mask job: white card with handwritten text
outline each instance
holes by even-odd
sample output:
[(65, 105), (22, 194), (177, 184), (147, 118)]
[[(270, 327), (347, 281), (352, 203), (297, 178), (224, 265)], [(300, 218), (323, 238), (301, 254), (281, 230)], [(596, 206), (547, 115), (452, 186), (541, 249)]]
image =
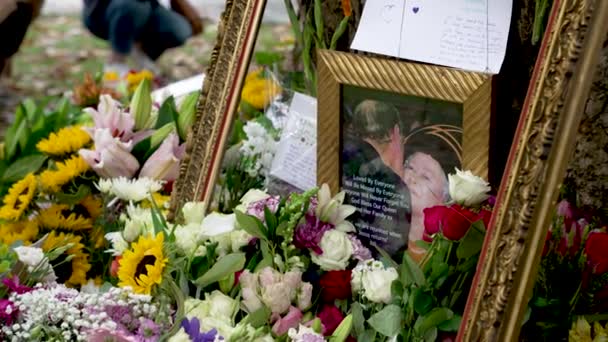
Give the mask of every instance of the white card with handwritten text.
[(504, 59), (509, 30), (512, 6), (512, 0), (368, 0), (365, 5), (359, 25), (351, 47), (353, 49), (468, 70), (495, 74), (499, 72)]
[(270, 172), (271, 175), (280, 179), (302, 190), (307, 190), (316, 186), (316, 155), (317, 151), (316, 147), (317, 135), (317, 99), (297, 92), (295, 92), (290, 105), (287, 122), (280, 139)]

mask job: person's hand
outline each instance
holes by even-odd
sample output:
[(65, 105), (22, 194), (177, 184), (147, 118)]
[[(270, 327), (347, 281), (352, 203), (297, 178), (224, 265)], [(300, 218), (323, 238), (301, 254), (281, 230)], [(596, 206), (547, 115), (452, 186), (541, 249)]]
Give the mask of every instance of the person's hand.
[(186, 0), (171, 0), (171, 6), (173, 10), (185, 17), (191, 26), (193, 35), (199, 35), (203, 30), (203, 21), (195, 8)]

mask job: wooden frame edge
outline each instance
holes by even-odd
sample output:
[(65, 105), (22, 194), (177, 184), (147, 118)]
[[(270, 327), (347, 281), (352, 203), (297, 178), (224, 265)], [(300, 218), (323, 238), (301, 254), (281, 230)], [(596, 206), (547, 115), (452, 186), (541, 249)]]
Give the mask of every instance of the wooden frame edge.
[(227, 0), (227, 8), (221, 21), (217, 39), (208, 73), (210, 77), (206, 80), (197, 109), (196, 117), (191, 134), (188, 138), (186, 156), (180, 165), (180, 174), (175, 184), (170, 210), (170, 217), (175, 218), (183, 204), (190, 201), (203, 201), (206, 209), (211, 201), (216, 180), (219, 172), (227, 138), (240, 97), (240, 93), (255, 44), (267, 0)]
[(460, 330), (458, 341), (513, 341), (518, 339), (524, 312), (536, 278), (536, 274), (549, 224), (568, 160), (573, 151), (577, 131), (572, 128), (579, 125), (603, 41), (608, 33), (608, 2), (600, 0), (556, 0), (532, 81), (528, 93), (501, 187), (494, 213), (483, 248), (474, 282)]

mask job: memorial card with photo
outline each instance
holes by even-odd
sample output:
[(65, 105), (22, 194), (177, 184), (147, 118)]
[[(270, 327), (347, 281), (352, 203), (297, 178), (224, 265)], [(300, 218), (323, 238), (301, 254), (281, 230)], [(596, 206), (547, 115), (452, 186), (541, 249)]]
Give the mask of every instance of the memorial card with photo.
[(448, 194), (447, 174), (461, 165), (462, 146), (462, 105), (455, 103), (350, 86), (343, 86), (341, 119), (342, 123), (341, 174), (341, 187), (347, 194), (347, 200), (359, 210), (355, 224), (362, 239), (375, 243), (392, 254), (406, 245), (410, 234), (417, 240), (424, 230), (424, 208), (446, 203)]

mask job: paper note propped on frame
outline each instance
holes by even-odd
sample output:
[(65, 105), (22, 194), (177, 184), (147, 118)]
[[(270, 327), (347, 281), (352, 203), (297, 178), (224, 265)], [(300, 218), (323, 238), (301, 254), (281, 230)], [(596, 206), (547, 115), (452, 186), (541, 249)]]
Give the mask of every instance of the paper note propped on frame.
[(512, 0), (368, 0), (365, 5), (359, 25), (351, 46), (352, 49), (463, 69), (467, 70), (497, 74), (504, 60), (509, 30), (512, 6)]

